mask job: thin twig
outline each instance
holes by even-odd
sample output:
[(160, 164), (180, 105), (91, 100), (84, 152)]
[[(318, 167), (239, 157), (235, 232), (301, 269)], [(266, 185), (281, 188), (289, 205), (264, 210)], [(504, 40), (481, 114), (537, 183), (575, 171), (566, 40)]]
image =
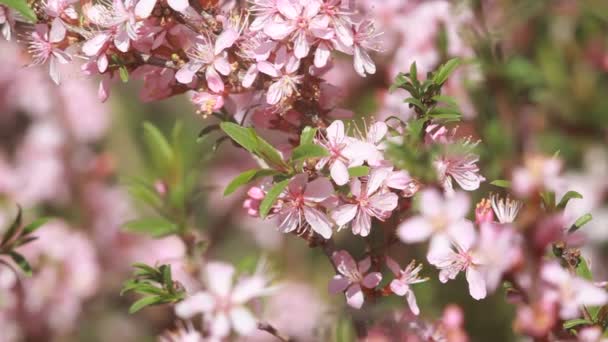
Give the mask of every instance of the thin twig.
[(288, 342), (293, 341), (287, 335), (283, 334), (276, 329), (275, 327), (270, 324), (266, 322), (258, 322), (258, 329), (266, 332), (274, 336), (279, 340), (284, 342)]

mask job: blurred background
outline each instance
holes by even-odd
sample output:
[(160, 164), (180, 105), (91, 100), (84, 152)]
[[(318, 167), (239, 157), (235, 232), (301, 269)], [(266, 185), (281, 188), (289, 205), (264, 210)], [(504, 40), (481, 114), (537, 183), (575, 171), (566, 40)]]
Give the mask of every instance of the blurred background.
[[(46, 215), (53, 218), (38, 234), (40, 239), (24, 247), (23, 252), (33, 265), (34, 276), (18, 278), (7, 268), (0, 267), (0, 341), (153, 341), (165, 330), (173, 327), (174, 317), (169, 307), (153, 307), (131, 316), (127, 312), (135, 297), (119, 295), (121, 286), (131, 273), (131, 263), (172, 263), (176, 278), (189, 286), (182, 262), (186, 248), (178, 237), (153, 238), (137, 232), (137, 227), (122, 228), (131, 219), (154, 216), (149, 204), (161, 199), (170, 217), (186, 222), (211, 243), (205, 252), (207, 258), (233, 262), (241, 270), (252, 270), (261, 256), (267, 256), (276, 278), (284, 284), (280, 292), (262, 302), (257, 313), (283, 332), (302, 341), (353, 340), (349, 319), (340, 315), (345, 305), (342, 296), (329, 297), (326, 284), (334, 272), (321, 251), (309, 248), (299, 239), (277, 232), (273, 223), (248, 217), (242, 206), (246, 189), (224, 198), (223, 190), (232, 178), (255, 164), (248, 154), (227, 143), (216, 145), (217, 132), (198, 139), (199, 131), (217, 121), (197, 115), (185, 95), (147, 104), (138, 81), (114, 84), (109, 102), (101, 103), (97, 97), (97, 80), (85, 79), (77, 69), (66, 71), (62, 86), (53, 85), (44, 67), (23, 68), (30, 61), (26, 51), (15, 42), (0, 41), (0, 231), (9, 226), (21, 204), (26, 221)], [(508, 178), (511, 169), (528, 153), (558, 154), (566, 163), (566, 189), (579, 191), (584, 197), (568, 209), (574, 218), (590, 211), (595, 219), (584, 228), (589, 243), (582, 253), (591, 259), (596, 279), (608, 280), (608, 271), (601, 266), (608, 261), (608, 208), (605, 203), (608, 180), (608, 3), (604, 0), (485, 0), (471, 1), (357, 0), (355, 5), (362, 14), (374, 17), (382, 36), (382, 51), (373, 56), (379, 71), (364, 79), (353, 73), (350, 59), (342, 55), (325, 78), (342, 91), (344, 107), (353, 110), (357, 118), (408, 118), (413, 112), (403, 100), (408, 95), (401, 90), (391, 93), (386, 91), (399, 71), (406, 72), (414, 61), (422, 75), (450, 58), (459, 56), (466, 62), (449, 81), (446, 93), (457, 98), (465, 117), (459, 131), (482, 141), (479, 146), (481, 173), (489, 180)], [(468, 296), (463, 279), (441, 286), (430, 267), (423, 272), (433, 280), (414, 287), (423, 317), (438, 318), (447, 303), (459, 304), (465, 311), (466, 329), (474, 341), (517, 341), (512, 328), (513, 309), (500, 291), (479, 303)], [(144, 121), (159, 129), (177, 153), (171, 168), (162, 167), (151, 152), (155, 146), (147, 137)], [(404, 305), (399, 297), (379, 300), (366, 314), (375, 319), (384, 319)], [(392, 251), (400, 261), (421, 257), (424, 251), (395, 244)], [(337, 243), (363, 254), (363, 246), (349, 234), (337, 234)], [(279, 146), (285, 139), (260, 129)], [(262, 332), (246, 340), (259, 341), (272, 340)]]

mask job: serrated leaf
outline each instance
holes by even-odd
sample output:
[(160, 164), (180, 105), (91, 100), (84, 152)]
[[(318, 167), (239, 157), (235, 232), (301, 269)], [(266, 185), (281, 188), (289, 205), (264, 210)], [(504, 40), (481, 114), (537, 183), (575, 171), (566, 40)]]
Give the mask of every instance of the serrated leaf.
[(300, 137), (300, 145), (310, 144), (314, 142), (313, 141), (317, 131), (317, 128), (306, 126), (303, 130)]
[(310, 143), (311, 144), (302, 144), (293, 150), (291, 158), (294, 161), (305, 159), (314, 158), (319, 158), (329, 156), (329, 152), (322, 146)]
[(255, 135), (253, 135), (250, 129), (246, 128), (234, 123), (228, 122), (224, 122), (220, 124), (220, 128), (234, 141), (242, 147), (248, 151), (252, 153), (256, 151), (258, 142)]
[(448, 61), (439, 68), (434, 74), (432, 80), (435, 84), (442, 85), (449, 77), (454, 71), (461, 63), (461, 61), (459, 58), (455, 58)]
[(583, 197), (581, 194), (575, 191), (568, 191), (562, 198), (557, 206), (558, 209), (565, 209), (566, 206), (571, 199), (582, 199)]
[(589, 213), (586, 214), (578, 218), (575, 222), (569, 229), (569, 233), (572, 233), (576, 231), (589, 222), (593, 219), (592, 215)]
[(563, 328), (566, 329), (570, 329), (577, 326), (582, 325), (587, 325), (592, 324), (594, 323), (589, 321), (585, 319), (576, 318), (578, 319), (572, 319), (564, 322), (563, 324)]
[(172, 234), (176, 232), (177, 228), (175, 224), (166, 220), (162, 218), (144, 218), (133, 220), (128, 222), (123, 225), (124, 229), (131, 232), (149, 234), (154, 237), (160, 237)]
[(274, 185), (268, 192), (260, 204), (259, 213), (261, 218), (265, 218), (276, 201), (279, 196), (289, 183), (291, 179), (286, 179)]
[(273, 175), (278, 173), (274, 170), (268, 169), (251, 169), (253, 170), (248, 170), (240, 174), (231, 181), (225, 189), (224, 196), (230, 195), (240, 187), (253, 181), (259, 178)]
[(170, 145), (165, 137), (157, 127), (148, 122), (143, 123), (144, 131), (144, 138), (150, 153), (158, 167), (163, 170), (168, 170), (172, 166), (174, 159), (174, 153)]
[(503, 188), (510, 188), (511, 186), (511, 182), (507, 180), (502, 180), (498, 179), (500, 180), (495, 180), (490, 183), (492, 185)]
[(133, 304), (129, 309), (129, 314), (133, 314), (148, 306), (158, 304), (163, 301), (162, 297), (158, 296), (149, 296), (140, 299)]
[(24, 18), (33, 23), (37, 22), (37, 18), (35, 12), (31, 9), (26, 0), (0, 0), (0, 4), (3, 4), (15, 10), (21, 14)]
[(17, 252), (12, 251), (8, 253), (11, 258), (18, 266), (24, 273), (25, 275), (30, 276), (32, 275), (32, 270), (31, 266), (25, 257)]
[(357, 167), (352, 167), (348, 169), (349, 176), (352, 177), (360, 177), (367, 176), (369, 173), (369, 167), (365, 166), (355, 166)]
[(39, 218), (35, 220), (29, 224), (24, 227), (23, 230), (22, 236), (25, 236), (31, 234), (40, 228), (50, 220), (50, 218), (46, 217), (42, 217), (44, 218)]

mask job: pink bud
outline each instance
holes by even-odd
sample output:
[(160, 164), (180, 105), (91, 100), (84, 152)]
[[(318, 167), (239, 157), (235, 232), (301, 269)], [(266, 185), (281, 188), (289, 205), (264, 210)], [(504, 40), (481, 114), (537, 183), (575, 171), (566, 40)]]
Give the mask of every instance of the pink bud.
[(161, 195), (165, 195), (167, 192), (167, 187), (163, 180), (158, 180), (154, 183), (154, 187), (158, 194), (159, 193)]
[(462, 326), (464, 322), (464, 317), (462, 309), (456, 305), (450, 305), (445, 308), (443, 313), (442, 320), (443, 324), (449, 329), (456, 329)]
[(263, 190), (259, 187), (253, 187), (248, 190), (247, 195), (251, 198), (255, 200), (262, 200), (265, 196), (265, 194)]

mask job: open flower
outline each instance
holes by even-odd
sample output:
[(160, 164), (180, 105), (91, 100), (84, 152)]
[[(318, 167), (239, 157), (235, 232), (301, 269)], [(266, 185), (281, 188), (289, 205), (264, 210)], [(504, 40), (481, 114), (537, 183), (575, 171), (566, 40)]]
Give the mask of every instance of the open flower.
[(389, 285), (392, 292), (398, 296), (405, 296), (411, 311), (417, 316), (420, 312), (416, 300), (415, 295), (412, 290), (410, 285), (424, 282), (428, 280), (428, 278), (420, 278), (418, 274), (422, 268), (422, 264), (416, 265), (415, 260), (411, 261), (406, 268), (402, 270), (397, 262), (391, 258), (387, 256), (386, 260), (386, 264), (396, 277)]
[(324, 212), (319, 209), (320, 203), (329, 197), (333, 192), (333, 187), (328, 179), (324, 178), (320, 178), (308, 183), (306, 174), (299, 174), (292, 179), (283, 195), (280, 198), (277, 213), (279, 220), (279, 229), (285, 233), (297, 230), (306, 229), (308, 225), (314, 231), (327, 239), (331, 238), (333, 225)]
[(219, 73), (225, 76), (229, 75), (231, 70), (230, 64), (224, 51), (220, 49), (220, 51), (216, 51), (214, 44), (209, 37), (202, 35), (197, 37), (195, 44), (186, 52), (190, 61), (183, 66), (177, 72), (175, 76), (178, 82), (185, 84), (191, 83), (197, 72), (204, 69), (205, 73), (205, 77), (209, 89), (216, 93), (221, 93), (224, 89), (224, 83)]
[(393, 210), (397, 207), (398, 201), (398, 197), (395, 193), (387, 191), (383, 193), (381, 187), (390, 174), (391, 170), (384, 168), (373, 169), (367, 182), (363, 184), (358, 178), (351, 181), (351, 192), (354, 197), (350, 199), (350, 203), (342, 205), (335, 209), (331, 215), (334, 220), (339, 226), (343, 226), (352, 221), (352, 231), (354, 235), (368, 236), (371, 230), (371, 219), (374, 217), (382, 221), (390, 217)]
[(345, 291), (348, 305), (359, 310), (364, 302), (364, 294), (361, 287), (373, 289), (381, 282), (382, 276), (380, 272), (375, 272), (367, 273), (371, 266), (371, 258), (367, 257), (358, 263), (357, 263), (347, 251), (342, 250), (333, 253), (332, 260), (339, 273), (330, 281), (329, 288), (330, 293), (334, 294)]
[(33, 65), (37, 65), (44, 64), (48, 59), (49, 63), (49, 74), (51, 78), (56, 84), (60, 84), (59, 64), (67, 64), (73, 59), (68, 53), (58, 48), (56, 44), (63, 41), (66, 35), (66, 28), (60, 19), (56, 18), (52, 22), (50, 30), (47, 24), (39, 24), (35, 25), (35, 29), (29, 36), (29, 50), (33, 58)]
[(601, 306), (608, 303), (608, 295), (605, 290), (601, 289), (590, 282), (581, 278), (572, 275), (555, 262), (544, 264), (541, 270), (542, 279), (552, 286), (551, 291), (547, 296), (560, 305), (560, 309), (559, 314), (562, 319), (571, 319), (579, 316), (581, 306)]
[(263, 274), (264, 270), (260, 267), (253, 275), (242, 278), (233, 286), (233, 279), (235, 270), (232, 265), (221, 262), (208, 262), (203, 269), (203, 280), (206, 290), (195, 293), (176, 305), (175, 310), (177, 316), (183, 319), (189, 319), (200, 313), (204, 314), (204, 324), (210, 331), (211, 337), (220, 339), (228, 336), (232, 328), (240, 335), (249, 335), (257, 329), (257, 322), (255, 318), (246, 306), (252, 299), (267, 295), (274, 290), (268, 286), (270, 280)]
[(321, 170), (327, 165), (329, 165), (331, 178), (339, 185), (347, 184), (349, 179), (348, 168), (350, 163), (349, 154), (347, 148), (352, 139), (346, 136), (344, 124), (341, 120), (335, 120), (328, 128), (327, 126), (325, 137), (318, 140), (318, 143), (326, 148), (330, 155), (319, 160), (316, 166), (316, 170)]
[(466, 278), (469, 285), (469, 290), (470, 294), (473, 298), (478, 300), (486, 297), (487, 294), (486, 283), (482, 272), (483, 262), (476, 251), (473, 248), (476, 242), (477, 236), (473, 225), (463, 225), (459, 230), (452, 235), (451, 243), (436, 247), (434, 256), (428, 261), (440, 270), (439, 278), (442, 283), (446, 283), (448, 280), (453, 279), (463, 270), (466, 274)]
[(275, 105), (289, 98), (298, 91), (298, 86), (304, 76), (296, 74), (300, 65), (300, 61), (292, 53), (288, 52), (285, 48), (281, 48), (277, 53), (274, 64), (266, 61), (259, 61), (257, 64), (257, 69), (261, 72), (273, 78), (273, 81), (268, 90), (266, 97), (267, 104)]
[(452, 197), (444, 198), (436, 189), (427, 189), (422, 192), (420, 196), (420, 207), (421, 215), (415, 216), (407, 220), (400, 224), (397, 230), (397, 235), (403, 242), (410, 243), (422, 242), (430, 238), (431, 240), (427, 258), (430, 262), (439, 251), (449, 245), (452, 237), (462, 231), (467, 231), (473, 228), (472, 223), (464, 218), (469, 208), (469, 199), (463, 192), (456, 192)]

